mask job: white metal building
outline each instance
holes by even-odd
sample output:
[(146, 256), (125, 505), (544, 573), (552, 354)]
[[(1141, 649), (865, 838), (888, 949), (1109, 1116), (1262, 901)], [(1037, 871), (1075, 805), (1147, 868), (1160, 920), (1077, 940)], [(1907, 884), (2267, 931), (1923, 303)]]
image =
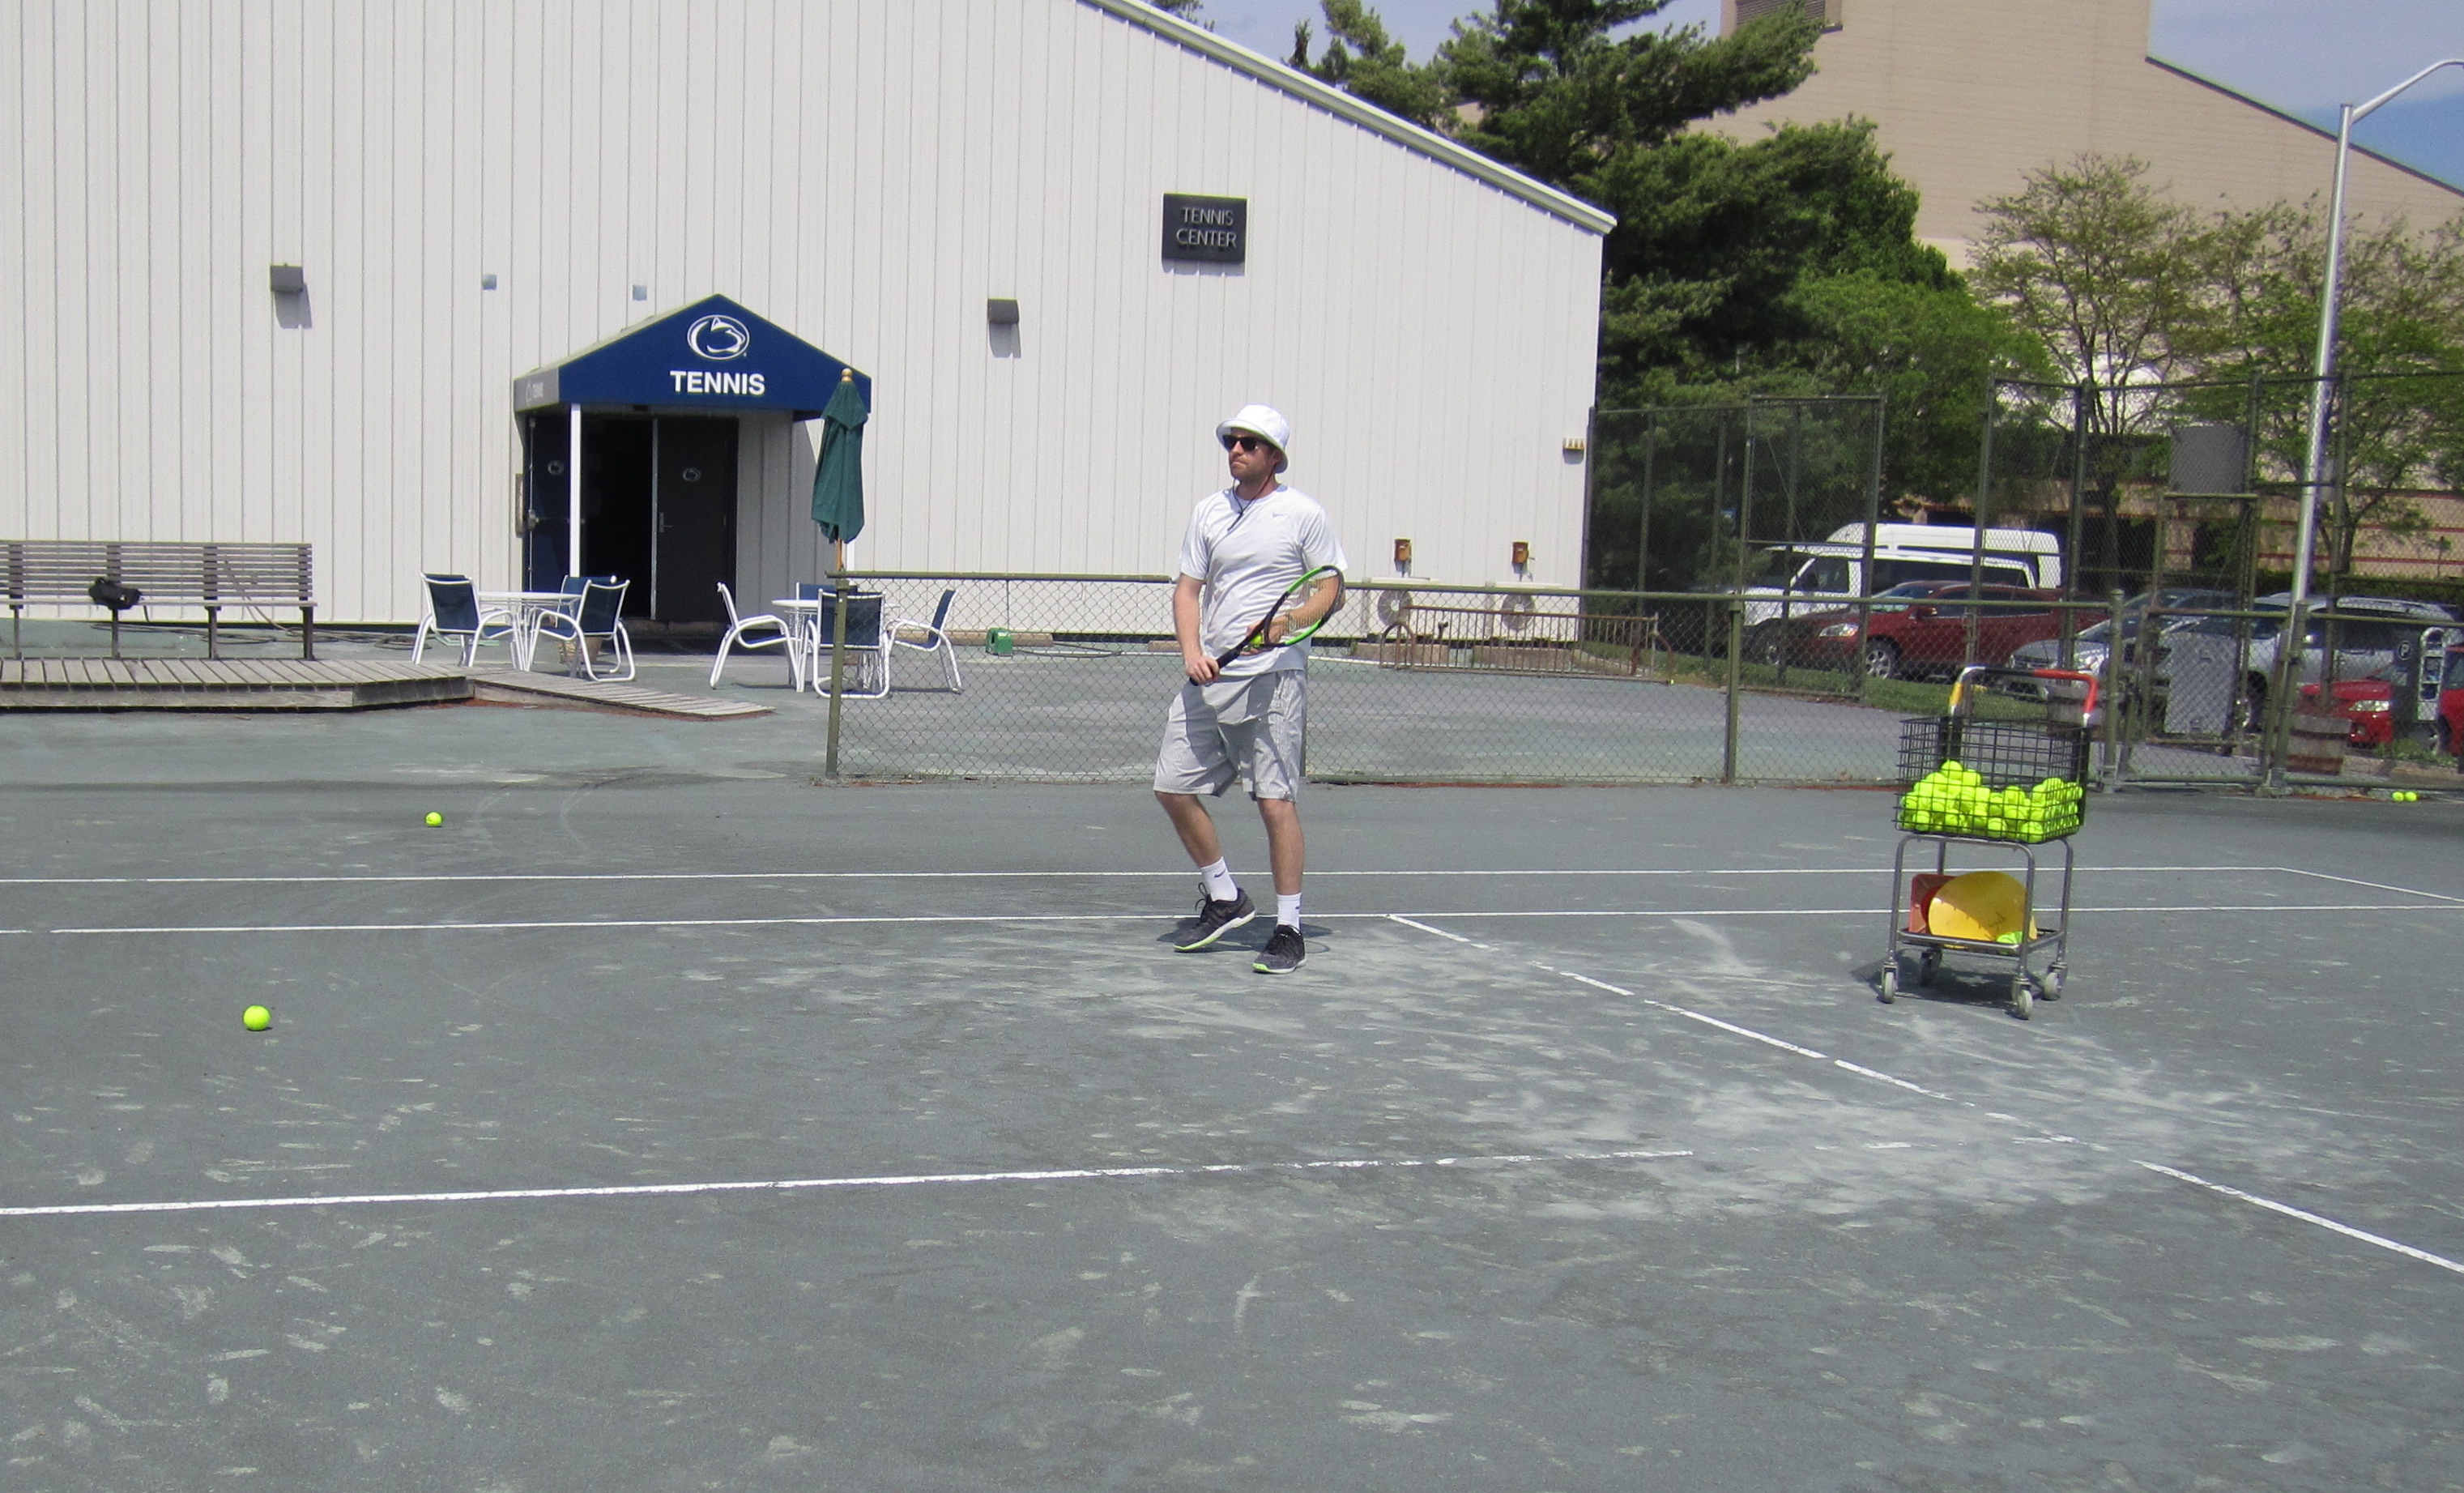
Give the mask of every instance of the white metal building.
[[(716, 295), (869, 379), (868, 527), (850, 559), (866, 568), (1164, 573), (1193, 497), (1222, 480), (1213, 421), (1251, 398), (1280, 405), (1296, 424), (1291, 479), (1322, 497), (1363, 574), (1389, 575), (1395, 538), (1413, 540), (1414, 574), (1439, 581), (1512, 581), (1511, 545), (1530, 545), (1529, 581), (1563, 585), (1580, 577), (1582, 436), (1593, 390), (1602, 213), (1132, 0), (0, 0), (0, 281), (12, 304), (0, 317), (0, 529), (11, 537), (312, 541), (323, 616), (348, 622), (416, 619), (421, 569), (458, 570), (502, 587), (525, 573), (526, 516), (562, 503), (525, 432), (570, 428), (571, 400), (518, 400), (517, 380)], [(674, 398), (585, 406), (584, 561), (624, 532), (642, 554), (658, 548), (659, 452), (724, 450), (735, 472), (731, 551), (708, 561), (755, 600), (819, 574), (822, 547), (808, 513), (817, 423), (675, 361)], [(1235, 199), (1246, 209), (1240, 262), (1166, 258), (1166, 195)], [(664, 615), (708, 616), (715, 592), (669, 584)], [(297, 266), (298, 292), (275, 292), (276, 266)]]

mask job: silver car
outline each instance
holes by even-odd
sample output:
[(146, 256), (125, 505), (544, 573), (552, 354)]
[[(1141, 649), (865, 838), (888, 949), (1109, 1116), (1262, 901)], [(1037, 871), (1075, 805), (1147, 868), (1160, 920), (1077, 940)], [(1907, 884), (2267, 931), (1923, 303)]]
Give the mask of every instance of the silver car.
[[(2101, 673), (2110, 651), (2111, 618), (2079, 629), (2073, 639), (2071, 669)], [(2231, 608), (2235, 603), (2232, 592), (2199, 588), (2169, 587), (2152, 595), (2157, 605), (2168, 610), (2183, 608)], [(2014, 651), (2011, 667), (2032, 669), (2061, 667), (2062, 644), (2057, 637), (2029, 644)], [(2123, 603), (2123, 664), (2135, 662), (2137, 638), (2152, 593), (2142, 593)], [(2163, 624), (2166, 633), (2199, 622), (2198, 617), (2167, 617)]]
[[(2310, 685), (2330, 674), (2327, 640), (2334, 639), (2333, 678), (2340, 680), (2382, 676), (2427, 647), (2441, 653), (2458, 615), (2445, 604), (2400, 598), (2347, 596), (2335, 599), (2334, 612), (2322, 616), (2326, 599), (2315, 597), (2295, 683)], [(2193, 690), (2192, 674), (2201, 678), (2198, 694), (2233, 697), (2229, 722), (2236, 732), (2254, 732), (2264, 715), (2281, 648), (2282, 620), (2264, 616), (2255, 619), (2203, 617), (2167, 631), (2159, 649), (2156, 671), (2158, 690), (2177, 695)], [(2280, 592), (2254, 601), (2254, 610), (2281, 613), (2290, 608), (2290, 592)], [(2212, 713), (2220, 701), (2186, 700), (2186, 708)], [(2235, 642), (2240, 626), (2249, 627), (2247, 648)]]

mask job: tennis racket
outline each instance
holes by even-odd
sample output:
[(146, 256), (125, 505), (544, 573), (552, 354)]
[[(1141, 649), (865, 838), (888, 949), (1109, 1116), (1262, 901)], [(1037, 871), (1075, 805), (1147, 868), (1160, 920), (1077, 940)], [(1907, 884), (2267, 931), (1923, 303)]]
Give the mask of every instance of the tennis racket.
[(1318, 586), (1331, 577), (1340, 582), (1340, 571), (1334, 566), (1323, 566), (1306, 571), (1281, 594), (1250, 628), (1239, 644), (1215, 657), (1219, 670), (1227, 667), (1242, 654), (1270, 646), (1277, 647), (1302, 642), (1316, 634), (1340, 605), (1340, 598), (1322, 614), (1305, 624), (1291, 627), (1270, 645), (1265, 641), (1272, 623), (1279, 617), (1288, 618), (1293, 607), (1302, 604)]

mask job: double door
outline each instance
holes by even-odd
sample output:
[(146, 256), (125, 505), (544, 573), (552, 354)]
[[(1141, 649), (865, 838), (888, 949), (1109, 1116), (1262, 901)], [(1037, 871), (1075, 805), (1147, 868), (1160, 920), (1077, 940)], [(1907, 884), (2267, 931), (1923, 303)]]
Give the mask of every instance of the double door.
[[(616, 575), (630, 582), (624, 611), (627, 617), (667, 622), (724, 622), (726, 614), (715, 586), (735, 583), (738, 422), (725, 417), (585, 415), (582, 423), (581, 573)], [(525, 580), (530, 588), (553, 590), (569, 567), (569, 423), (562, 411), (542, 411), (526, 420)]]

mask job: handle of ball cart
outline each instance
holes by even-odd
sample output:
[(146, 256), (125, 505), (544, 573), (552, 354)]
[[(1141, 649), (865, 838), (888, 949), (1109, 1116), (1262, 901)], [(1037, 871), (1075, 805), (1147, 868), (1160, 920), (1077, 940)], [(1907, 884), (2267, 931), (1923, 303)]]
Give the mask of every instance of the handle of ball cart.
[(1961, 670), (1950, 692), (1947, 714), (1952, 717), (1972, 716), (1977, 696), (1988, 691), (2020, 696), (2019, 681), (2035, 681), (2035, 691), (2046, 705), (2053, 723), (2087, 727), (2098, 724), (2099, 681), (2093, 673), (2071, 670), (2002, 668), (1971, 664)]

